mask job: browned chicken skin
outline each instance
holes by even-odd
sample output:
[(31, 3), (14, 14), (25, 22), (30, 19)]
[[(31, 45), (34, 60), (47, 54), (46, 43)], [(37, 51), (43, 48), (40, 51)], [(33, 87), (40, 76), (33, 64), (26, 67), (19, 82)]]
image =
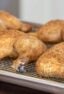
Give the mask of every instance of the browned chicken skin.
[(23, 65), (30, 62), (36, 60), (43, 52), (44, 54), (44, 50), (45, 52), (47, 47), (46, 46), (46, 45), (37, 38), (33, 36), (27, 36), (29, 35), (22, 32), (15, 30), (9, 30), (1, 34), (0, 39), (0, 59), (3, 59), (5, 57), (10, 57), (17, 58), (13, 63), (13, 67), (16, 71), (20, 65)]
[[(45, 52), (47, 48), (45, 44), (40, 41), (40, 40), (33, 36), (23, 36), (21, 37), (23, 38), (19, 37), (14, 46), (18, 54), (18, 58), (14, 61), (12, 67), (17, 70), (19, 66), (21, 67), (20, 71), (22, 71), (22, 64), (24, 66), (26, 64), (33, 61), (37, 60), (37, 59), (41, 54)], [(23, 71), (24, 71), (24, 70), (23, 69)]]
[(28, 34), (27, 32), (28, 36), (34, 36), (38, 38), (38, 33), (36, 32), (28, 32)]
[(24, 35), (25, 37), (25, 33), (15, 30), (9, 30), (4, 32), (2, 32), (4, 31), (0, 32), (0, 59), (1, 59), (7, 56), (12, 57), (16, 57), (17, 55), (16, 51), (15, 51), (14, 47), (13, 47), (15, 42), (19, 37)]
[(3, 11), (0, 11), (0, 23), (4, 25), (3, 26), (7, 28), (8, 29), (12, 29), (21, 30), (25, 32), (27, 32), (31, 30), (32, 29), (32, 25), (28, 24), (26, 24), (22, 22), (17, 18), (11, 14), (7, 12)]
[(39, 37), (42, 41), (47, 42), (55, 43), (56, 42), (60, 42), (62, 39), (62, 35), (63, 37), (62, 33), (64, 30), (64, 20), (53, 20), (51, 21), (50, 21), (42, 26), (40, 29), (39, 31), (38, 29), (38, 39)]
[(37, 74), (38, 74), (43, 77), (50, 77), (59, 78), (63, 78), (64, 80), (64, 56), (63, 58), (64, 54), (64, 42), (57, 44), (51, 48), (41, 56), (40, 57), (37, 61), (36, 64), (36, 70)]

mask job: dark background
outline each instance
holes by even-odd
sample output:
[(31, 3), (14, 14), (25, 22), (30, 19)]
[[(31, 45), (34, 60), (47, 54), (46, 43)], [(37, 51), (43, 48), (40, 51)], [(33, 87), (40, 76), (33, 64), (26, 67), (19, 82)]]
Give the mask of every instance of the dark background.
[(28, 88), (15, 85), (7, 83), (1, 82), (0, 83), (0, 94), (49, 94), (51, 93), (47, 93), (40, 91)]

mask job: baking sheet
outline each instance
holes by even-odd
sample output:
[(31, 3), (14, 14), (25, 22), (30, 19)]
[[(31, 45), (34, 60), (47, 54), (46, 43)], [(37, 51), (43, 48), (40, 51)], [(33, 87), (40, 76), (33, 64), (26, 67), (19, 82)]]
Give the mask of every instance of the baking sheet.
[[(5, 60), (1, 60), (0, 63), (0, 80), (3, 81), (15, 84), (24, 86), (29, 87), (36, 89), (47, 91), (56, 93), (57, 91), (58, 93), (61, 92), (64, 94), (64, 80), (62, 79), (48, 78), (42, 78), (37, 75), (35, 71), (35, 64), (34, 66), (35, 62), (33, 62), (29, 64), (26, 66), (27, 72), (25, 73), (19, 73), (14, 70), (10, 67), (12, 63), (12, 60), (8, 58), (5, 58)], [(34, 31), (34, 30), (39, 28), (40, 26), (41, 25), (33, 24), (32, 22), (33, 27), (32, 31)], [(48, 45), (49, 48), (50, 46), (50, 44), (46, 44)]]

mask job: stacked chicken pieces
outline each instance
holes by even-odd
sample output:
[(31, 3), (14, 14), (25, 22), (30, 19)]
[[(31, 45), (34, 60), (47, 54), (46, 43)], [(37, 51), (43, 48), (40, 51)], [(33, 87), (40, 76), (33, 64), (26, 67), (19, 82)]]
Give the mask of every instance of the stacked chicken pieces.
[(9, 57), (14, 58), (13, 63), (12, 61), (12, 65), (11, 67), (18, 71), (24, 72), (25, 70), (24, 68), (25, 64), (29, 63), (30, 62), (34, 61), (43, 53), (44, 53), (47, 48), (45, 44), (36, 37), (34, 36), (32, 36), (26, 33), (27, 32), (31, 30), (32, 28), (33, 27), (29, 24), (26, 24), (22, 22), (18, 19), (10, 14), (10, 13), (2, 11), (0, 11), (0, 27), (1, 25), (0, 30), (0, 59), (2, 59), (6, 57)]
[[(32, 26), (29, 24), (24, 23), (14, 16), (9, 13), (4, 11), (0, 11), (0, 60), (6, 57), (7, 57), (13, 58), (12, 66), (11, 67), (16, 70), (21, 72), (25, 72), (25, 68), (24, 66), (28, 63), (35, 61), (36, 62), (35, 65), (35, 69), (37, 74), (43, 77), (49, 77), (60, 78), (64, 78), (64, 48), (64, 21), (62, 20), (54, 20), (50, 21), (47, 23), (41, 26), (38, 30), (33, 33), (29, 32), (32, 30)], [(50, 48), (49, 47), (48, 49), (46, 44), (52, 44), (52, 43), (55, 45)]]

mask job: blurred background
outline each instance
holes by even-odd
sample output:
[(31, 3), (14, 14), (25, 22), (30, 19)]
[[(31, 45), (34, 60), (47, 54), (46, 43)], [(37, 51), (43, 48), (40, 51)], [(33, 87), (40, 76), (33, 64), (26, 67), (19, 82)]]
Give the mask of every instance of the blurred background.
[(0, 0), (0, 10), (6, 10), (10, 12), (21, 19), (26, 21), (40, 23), (44, 23), (48, 21), (48, 20), (55, 19), (64, 19), (64, 0)]

